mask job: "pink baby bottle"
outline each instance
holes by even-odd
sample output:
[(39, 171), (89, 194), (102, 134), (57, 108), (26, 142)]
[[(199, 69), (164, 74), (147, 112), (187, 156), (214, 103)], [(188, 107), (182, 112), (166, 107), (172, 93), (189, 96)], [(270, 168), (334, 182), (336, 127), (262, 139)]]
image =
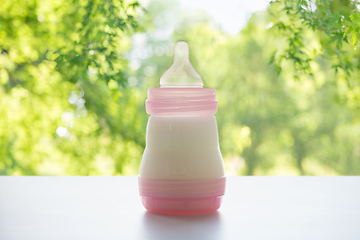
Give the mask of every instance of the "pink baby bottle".
[(142, 202), (145, 208), (150, 212), (161, 214), (200, 214), (214, 212), (220, 207), (225, 190), (225, 184), (224, 167), (218, 141), (218, 135), (216, 121), (214, 115), (217, 111), (217, 102), (214, 89), (203, 87), (202, 79), (192, 66), (189, 60), (189, 45), (183, 41), (178, 41), (175, 46), (175, 57), (172, 65), (160, 79), (161, 88), (149, 88), (146, 103), (146, 111), (150, 116), (147, 127), (146, 140), (146, 145), (141, 164), (139, 179), (139, 190)]

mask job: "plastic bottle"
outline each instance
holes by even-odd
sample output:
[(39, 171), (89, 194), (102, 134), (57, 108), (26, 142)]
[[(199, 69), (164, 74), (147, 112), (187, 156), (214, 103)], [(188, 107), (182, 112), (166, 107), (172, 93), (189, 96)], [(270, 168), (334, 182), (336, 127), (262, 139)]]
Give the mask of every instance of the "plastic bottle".
[(189, 45), (183, 41), (178, 41), (175, 46), (175, 56), (173, 64), (160, 79), (161, 88), (149, 88), (146, 104), (147, 113), (151, 115), (147, 124), (146, 145), (141, 164), (139, 179), (139, 190), (143, 205), (148, 211), (161, 214), (200, 214), (214, 212), (220, 207), (225, 190), (224, 166), (219, 148), (217, 127), (214, 115), (217, 110), (217, 103), (214, 89), (203, 87), (202, 79), (192, 66), (189, 60)]

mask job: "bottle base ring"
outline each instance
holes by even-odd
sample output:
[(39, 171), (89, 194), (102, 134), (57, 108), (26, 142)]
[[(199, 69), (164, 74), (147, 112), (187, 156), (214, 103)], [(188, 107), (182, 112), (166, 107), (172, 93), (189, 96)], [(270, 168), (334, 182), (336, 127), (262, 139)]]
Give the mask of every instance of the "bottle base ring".
[(170, 198), (164, 197), (141, 196), (142, 203), (147, 210), (152, 213), (158, 214), (177, 215), (192, 215), (205, 214), (214, 212), (218, 210), (222, 202), (223, 196), (198, 197), (184, 197), (180, 198), (168, 197)]

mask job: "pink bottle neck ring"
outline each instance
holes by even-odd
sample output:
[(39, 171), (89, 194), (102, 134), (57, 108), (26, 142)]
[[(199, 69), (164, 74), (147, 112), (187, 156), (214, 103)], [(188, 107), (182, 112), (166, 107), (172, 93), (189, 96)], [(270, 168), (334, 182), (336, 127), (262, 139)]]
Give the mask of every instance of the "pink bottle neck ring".
[(172, 116), (177, 115), (177, 116), (200, 115), (213, 115), (217, 112), (217, 108), (218, 104), (216, 98), (215, 89), (209, 88), (191, 88), (152, 88), (148, 89), (148, 98), (146, 101), (146, 110), (148, 114), (155, 115)]

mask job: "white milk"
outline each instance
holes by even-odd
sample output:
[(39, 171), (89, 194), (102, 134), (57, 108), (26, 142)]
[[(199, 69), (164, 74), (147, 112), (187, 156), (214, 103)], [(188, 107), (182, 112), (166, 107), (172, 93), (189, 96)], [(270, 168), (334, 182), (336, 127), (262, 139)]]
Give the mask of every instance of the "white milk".
[(143, 156), (140, 171), (140, 176), (147, 178), (170, 179), (198, 179), (223, 177), (225, 173), (221, 154), (219, 148), (217, 128), (215, 117), (212, 115), (198, 116), (151, 116), (148, 121), (146, 139), (146, 147)]

